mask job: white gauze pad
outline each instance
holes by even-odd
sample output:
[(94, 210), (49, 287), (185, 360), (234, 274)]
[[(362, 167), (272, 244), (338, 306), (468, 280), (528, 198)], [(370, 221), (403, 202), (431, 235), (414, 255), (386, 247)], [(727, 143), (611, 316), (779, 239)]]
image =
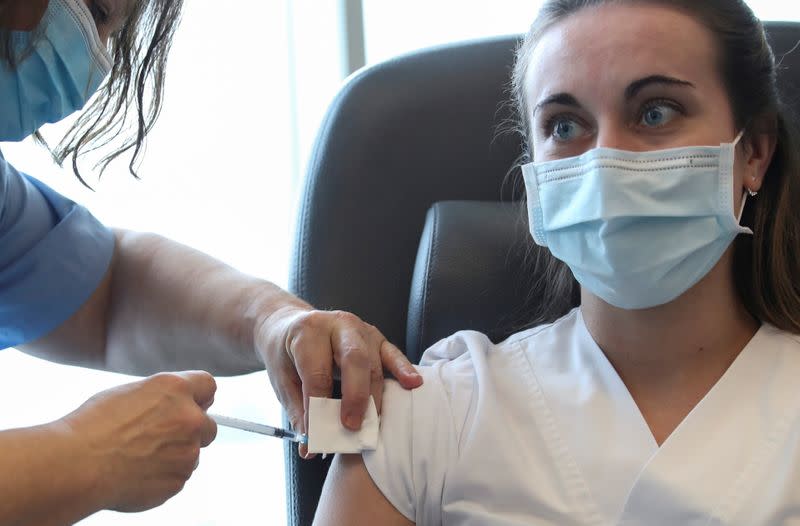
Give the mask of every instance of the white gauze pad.
[(337, 399), (309, 397), (309, 406), (308, 453), (359, 453), (364, 450), (373, 450), (377, 447), (379, 428), (379, 419), (373, 397), (369, 399), (367, 410), (360, 431), (352, 431), (342, 426), (340, 417), (341, 400)]

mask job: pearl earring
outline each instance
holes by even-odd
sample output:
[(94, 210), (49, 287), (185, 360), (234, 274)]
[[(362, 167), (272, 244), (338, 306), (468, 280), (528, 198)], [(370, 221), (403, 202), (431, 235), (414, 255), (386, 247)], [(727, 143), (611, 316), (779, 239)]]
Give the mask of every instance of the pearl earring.
[[(752, 197), (753, 197), (757, 196), (758, 192), (750, 189), (747, 189), (748, 194)], [(752, 175), (751, 178), (754, 183), (758, 180), (758, 176), (756, 175)]]

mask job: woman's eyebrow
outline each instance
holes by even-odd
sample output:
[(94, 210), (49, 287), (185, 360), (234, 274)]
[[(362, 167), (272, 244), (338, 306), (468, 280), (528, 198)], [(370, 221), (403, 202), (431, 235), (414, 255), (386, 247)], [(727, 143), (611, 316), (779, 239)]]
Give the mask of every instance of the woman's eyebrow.
[[(695, 88), (694, 84), (688, 81), (663, 75), (651, 75), (635, 81), (628, 85), (624, 94), (626, 100), (633, 99), (643, 88), (656, 84), (663, 85)], [(560, 92), (547, 97), (536, 105), (533, 111), (534, 116), (539, 109), (545, 106), (552, 104), (556, 104), (578, 108), (582, 108), (580, 104), (574, 96), (565, 92)]]
[(648, 86), (655, 84), (696, 88), (691, 82), (672, 77), (661, 75), (651, 75), (633, 82), (625, 89), (625, 99), (629, 100), (633, 98), (643, 89)]
[(574, 96), (568, 93), (563, 92), (550, 95), (536, 105), (533, 111), (534, 116), (538, 110), (547, 105), (552, 104), (556, 104), (578, 108), (582, 108), (580, 104)]

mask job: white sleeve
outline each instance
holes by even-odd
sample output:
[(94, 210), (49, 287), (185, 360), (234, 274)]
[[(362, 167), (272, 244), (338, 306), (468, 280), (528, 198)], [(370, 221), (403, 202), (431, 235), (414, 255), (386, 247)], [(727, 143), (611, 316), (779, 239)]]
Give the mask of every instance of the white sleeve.
[(454, 425), (455, 420), (441, 377), (443, 365), (447, 362), (439, 362), (429, 367), (417, 367), (424, 380), (423, 386), (411, 391), (404, 390), (395, 380), (389, 380), (385, 383), (380, 422), (380, 431), (377, 449), (373, 451), (364, 451), (363, 458), (368, 472), (379, 489), (395, 508), (407, 518), (419, 525), (441, 525), (441, 511), (442, 495), (446, 473), (457, 456), (457, 435)]

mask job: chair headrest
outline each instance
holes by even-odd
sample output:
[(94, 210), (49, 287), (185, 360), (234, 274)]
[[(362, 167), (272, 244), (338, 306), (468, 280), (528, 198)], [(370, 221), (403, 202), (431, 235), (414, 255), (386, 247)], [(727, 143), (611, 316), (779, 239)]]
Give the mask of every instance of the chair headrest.
[(520, 203), (451, 201), (435, 203), (428, 212), (415, 265), (410, 296), (406, 343), (406, 353), (412, 361), (418, 361), (425, 349), (440, 339), (462, 329), (474, 329), (485, 333), (494, 341), (500, 341), (531, 320), (534, 306), (530, 303), (532, 276), (527, 276), (526, 252), (535, 250), (523, 217)]

